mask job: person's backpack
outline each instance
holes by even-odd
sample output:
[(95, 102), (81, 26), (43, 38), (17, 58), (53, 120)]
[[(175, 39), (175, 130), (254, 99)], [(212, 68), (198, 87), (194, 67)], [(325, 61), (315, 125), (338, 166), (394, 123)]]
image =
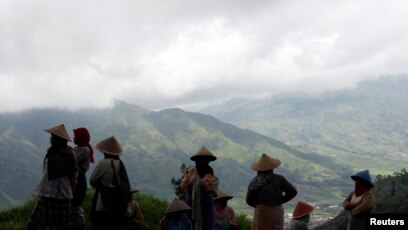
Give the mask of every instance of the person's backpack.
[(114, 174), (113, 179), (113, 183), (114, 187), (109, 187), (103, 186), (100, 188), (100, 192), (102, 200), (104, 207), (113, 212), (117, 214), (122, 218), (125, 217), (126, 212), (128, 203), (131, 199), (130, 188), (128, 177), (124, 166), (121, 160), (120, 163), (120, 168), (118, 173), (113, 164), (113, 160), (111, 160), (111, 167), (113, 168)]

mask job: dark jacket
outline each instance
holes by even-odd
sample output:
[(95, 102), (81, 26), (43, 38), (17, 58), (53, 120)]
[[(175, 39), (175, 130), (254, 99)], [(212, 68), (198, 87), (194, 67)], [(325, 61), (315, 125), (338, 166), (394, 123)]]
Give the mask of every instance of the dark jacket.
[[(280, 175), (271, 173), (271, 174), (259, 180), (258, 176), (253, 179), (250, 184), (248, 188), (246, 199), (247, 204), (254, 207), (258, 204), (279, 205), (287, 202), (297, 195), (297, 191), (295, 187), (290, 183), (284, 177)], [(262, 182), (256, 185), (257, 180)]]
[(68, 146), (60, 148), (50, 147), (45, 157), (48, 158), (48, 176), (49, 180), (51, 180), (65, 176), (72, 178), (75, 176), (78, 170), (77, 162), (75, 153), (71, 147)]

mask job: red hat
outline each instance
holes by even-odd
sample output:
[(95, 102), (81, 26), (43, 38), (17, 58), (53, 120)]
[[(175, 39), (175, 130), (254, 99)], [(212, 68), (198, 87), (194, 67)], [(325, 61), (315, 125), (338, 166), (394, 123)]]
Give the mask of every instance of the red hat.
[(314, 207), (310, 205), (299, 201), (296, 206), (293, 212), (293, 218), (299, 218), (311, 213), (313, 211)]

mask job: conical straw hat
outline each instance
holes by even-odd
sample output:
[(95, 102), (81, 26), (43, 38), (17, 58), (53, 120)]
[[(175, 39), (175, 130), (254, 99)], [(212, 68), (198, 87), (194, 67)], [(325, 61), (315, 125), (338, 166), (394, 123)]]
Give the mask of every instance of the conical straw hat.
[(365, 170), (361, 171), (351, 176), (351, 177), (354, 181), (358, 178), (366, 182), (370, 187), (374, 187), (374, 183), (373, 185), (371, 177), (369, 171), (370, 170)]
[(183, 201), (177, 198), (174, 198), (172, 202), (170, 203), (165, 212), (166, 214), (171, 213), (177, 212), (180, 211), (184, 211), (191, 210), (191, 207), (189, 206)]
[(310, 205), (299, 201), (296, 206), (293, 212), (293, 218), (299, 218), (311, 213), (313, 210), (314, 209), (313, 206)]
[(64, 125), (65, 124), (61, 124), (54, 127), (49, 128), (44, 130), (45, 131), (62, 138), (68, 141), (72, 141)]
[(251, 168), (256, 171), (266, 171), (271, 170), (278, 167), (281, 163), (282, 162), (278, 159), (273, 158), (268, 155), (264, 153), (263, 153), (259, 159), (255, 162), (252, 164)]
[(103, 140), (97, 144), (96, 145), (96, 149), (97, 149), (102, 152), (107, 154), (121, 156), (123, 151), (120, 145), (114, 136), (108, 138)]
[(233, 196), (229, 195), (226, 193), (220, 190), (217, 190), (217, 197), (214, 198), (214, 200), (229, 200), (233, 198)]
[(211, 161), (215, 161), (217, 158), (204, 146), (202, 146), (197, 152), (196, 154), (189, 158), (194, 161), (195, 161), (200, 158), (206, 158), (210, 160)]

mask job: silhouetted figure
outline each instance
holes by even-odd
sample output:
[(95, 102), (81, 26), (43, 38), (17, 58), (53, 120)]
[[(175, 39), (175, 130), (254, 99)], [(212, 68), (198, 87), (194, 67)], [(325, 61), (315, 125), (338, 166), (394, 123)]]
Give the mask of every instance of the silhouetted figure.
[(73, 139), (76, 146), (74, 149), (76, 155), (78, 166), (78, 170), (77, 183), (74, 191), (72, 203), (72, 208), (71, 210), (73, 218), (73, 230), (83, 230), (85, 225), (85, 220), (84, 211), (82, 206), (86, 195), (87, 188), (86, 173), (89, 168), (90, 162), (94, 162), (93, 153), (93, 149), (89, 142), (90, 142), (90, 136), (89, 132), (85, 127), (73, 129), (74, 137)]
[(190, 215), (193, 225), (193, 229), (198, 230), (211, 230), (215, 227), (213, 226), (214, 212), (214, 203), (213, 199), (217, 190), (219, 181), (215, 175), (213, 170), (209, 165), (210, 161), (216, 161), (216, 157), (204, 146), (199, 149), (197, 153), (190, 158), (191, 160), (195, 161), (196, 166), (188, 169), (182, 181), (181, 185), (184, 191), (187, 192), (186, 197), (186, 204), (193, 208)]
[(43, 167), (43, 175), (38, 188), (38, 197), (39, 199), (28, 222), (28, 229), (70, 229), (72, 225), (71, 206), (71, 200), (73, 197), (73, 189), (76, 182), (77, 164), (74, 151), (67, 144), (71, 139), (64, 125), (63, 124), (44, 130), (51, 134), (50, 142), (51, 146), (49, 147), (45, 156)]
[(282, 205), (296, 196), (297, 192), (296, 188), (290, 183), (282, 175), (276, 174), (272, 171), (281, 164), (280, 160), (271, 157), (263, 153), (259, 159), (252, 164), (251, 168), (255, 171), (257, 171), (257, 175), (250, 183), (247, 190), (246, 199), (247, 204), (255, 208), (252, 226), (252, 230), (261, 230), (276, 229), (280, 230), (283, 229), (284, 223), (284, 211)]
[(233, 230), (238, 229), (236, 221), (235, 213), (232, 207), (228, 206), (228, 200), (232, 199), (233, 197), (218, 189), (217, 193), (217, 197), (214, 198), (215, 211), (214, 220), (214, 226), (216, 230)]
[(192, 224), (189, 218), (188, 217), (187, 212), (191, 210), (191, 206), (190, 208), (184, 201), (177, 199), (179, 198), (174, 198), (172, 202), (170, 203), (165, 212), (165, 217), (160, 221), (161, 229), (164, 230), (191, 230), (192, 228)]
[(354, 191), (350, 193), (348, 197), (344, 200), (343, 205), (344, 209), (346, 210), (348, 215), (348, 219), (347, 230), (366, 230), (365, 223), (367, 216), (373, 208), (374, 202), (373, 192), (371, 190), (374, 186), (371, 180), (371, 177), (368, 170), (363, 170), (350, 177), (355, 181), (355, 186)]
[(93, 223), (93, 229), (120, 229), (126, 217), (126, 211), (128, 204), (130, 201), (130, 189), (129, 180), (127, 175), (125, 166), (119, 157), (123, 152), (121, 147), (116, 138), (112, 136), (100, 142), (96, 145), (96, 149), (104, 153), (105, 159), (99, 161), (91, 175), (90, 183), (96, 190), (92, 203), (90, 217)]

